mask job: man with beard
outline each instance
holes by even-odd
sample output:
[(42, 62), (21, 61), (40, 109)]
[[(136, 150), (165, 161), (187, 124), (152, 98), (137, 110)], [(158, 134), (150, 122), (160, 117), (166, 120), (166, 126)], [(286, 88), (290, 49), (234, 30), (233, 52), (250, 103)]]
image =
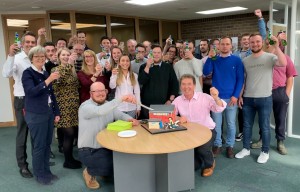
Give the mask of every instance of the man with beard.
[[(240, 95), (244, 81), (244, 69), (243, 64), (240, 58), (231, 54), (232, 45), (232, 41), (230, 37), (226, 36), (221, 38), (219, 48), (220, 53), (216, 57), (216, 51), (210, 50), (208, 58), (204, 66), (204, 70), (203, 71), (204, 75), (208, 75), (212, 73), (212, 86), (218, 88), (220, 98), (224, 100), (227, 104), (226, 109), (224, 110), (226, 121), (227, 129), (226, 148), (227, 158), (234, 158), (234, 154), (233, 149), (235, 143), (236, 123), (237, 101)], [(214, 143), (213, 152), (216, 157), (221, 151), (222, 143), (221, 135), (222, 133), (221, 126), (222, 128), (222, 113), (218, 113), (212, 112), (212, 117), (216, 125), (216, 130), (217, 134)]]
[(72, 57), (75, 61), (74, 65), (75, 67), (76, 73), (82, 69), (83, 55), (82, 57), (84, 50), (84, 48), (82, 44), (77, 43), (73, 45), (73, 52), (70, 57)]
[(195, 56), (197, 59), (201, 59), (207, 56), (209, 52), (209, 43), (208, 39), (203, 39), (202, 41), (201, 39), (199, 46), (198, 45), (195, 49)]
[(131, 121), (134, 126), (139, 124), (139, 122), (128, 115), (122, 112), (117, 109), (118, 105), (123, 102), (136, 103), (134, 96), (129, 95), (125, 95), (120, 98), (115, 99), (110, 102), (106, 101), (107, 91), (103, 83), (99, 82), (96, 82), (91, 85), (90, 90), (90, 99), (82, 103), (79, 109), (79, 124), (78, 147), (78, 154), (81, 161), (86, 167), (83, 172), (83, 177), (88, 188), (92, 189), (96, 189), (100, 187), (100, 185), (97, 181), (95, 176), (113, 176), (113, 160), (112, 151), (103, 147), (99, 144), (95, 138), (98, 133), (102, 130), (106, 128), (108, 124), (113, 122), (118, 119), (126, 121)]
[(259, 124), (262, 136), (262, 145), (261, 152), (257, 160), (258, 163), (266, 163), (269, 158), (270, 132), (270, 116), (272, 109), (272, 87), (273, 69), (275, 65), (284, 67), (287, 63), (284, 53), (280, 50), (278, 40), (276, 37), (272, 36), (271, 39), (275, 42), (273, 46), (274, 50), (274, 54), (265, 52), (262, 50), (263, 44), (263, 37), (259, 34), (252, 34), (250, 37), (250, 47), (252, 51), (252, 55), (248, 56), (243, 60), (245, 71), (245, 80), (244, 91), (242, 95), (239, 99), (239, 104), (243, 111), (244, 121), (244, 125), (243, 132), (244, 136), (243, 143), (243, 149), (234, 156), (239, 159), (240, 159), (250, 155), (250, 143), (252, 135), (252, 129), (254, 122), (256, 112), (258, 112)]
[[(152, 104), (170, 104), (175, 98), (178, 94), (179, 86), (177, 78), (173, 68), (169, 63), (162, 62), (162, 48), (158, 45), (152, 45), (153, 54), (153, 58), (148, 58), (147, 62), (140, 67), (138, 79), (139, 82), (142, 87), (141, 94), (141, 100), (144, 105), (149, 106)], [(142, 107), (140, 118), (143, 119), (143, 118), (148, 119), (149, 115), (148, 110)]]

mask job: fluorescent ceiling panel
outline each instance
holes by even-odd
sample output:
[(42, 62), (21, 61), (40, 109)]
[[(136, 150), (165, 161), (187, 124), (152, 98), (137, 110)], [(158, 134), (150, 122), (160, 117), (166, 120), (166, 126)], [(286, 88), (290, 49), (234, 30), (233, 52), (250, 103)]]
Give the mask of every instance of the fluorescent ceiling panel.
[[(88, 24), (80, 23), (76, 23), (76, 28), (79, 29), (93, 27), (98, 27), (105, 28), (106, 26), (106, 24)], [(65, 30), (71, 30), (71, 26), (70, 23), (55, 23), (55, 25), (51, 27), (52, 29)], [(111, 26), (121, 26), (126, 24), (118, 23), (111, 23)]]
[(12, 27), (28, 27), (28, 20), (13, 19), (7, 19), (7, 26)]
[(129, 1), (125, 1), (125, 3), (131, 4), (144, 6), (158, 4), (172, 1), (176, 1), (174, 0), (127, 0)]
[(239, 11), (243, 10), (247, 10), (249, 8), (242, 7), (236, 6), (238, 7), (230, 7), (226, 8), (216, 9), (204, 11), (195, 12), (198, 14), (205, 14), (203, 15), (215, 14), (229, 12)]

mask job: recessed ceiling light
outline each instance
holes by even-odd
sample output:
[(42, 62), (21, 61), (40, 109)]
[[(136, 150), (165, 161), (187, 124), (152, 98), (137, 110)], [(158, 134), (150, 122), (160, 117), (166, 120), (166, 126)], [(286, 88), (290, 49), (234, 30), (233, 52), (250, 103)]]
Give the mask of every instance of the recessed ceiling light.
[(38, 6), (33, 6), (30, 8), (35, 9), (40, 9), (42, 7)]
[(236, 6), (238, 7), (230, 7), (226, 8), (216, 9), (204, 11), (195, 12), (198, 14), (204, 14), (206, 15), (211, 14), (215, 14), (228, 12), (239, 11), (248, 9), (249, 8), (242, 7)]
[(12, 27), (28, 27), (28, 20), (13, 19), (7, 19), (7, 26)]
[(271, 10), (274, 12), (279, 11), (276, 9)]
[(127, 0), (129, 1), (125, 1), (125, 3), (131, 4), (144, 6), (156, 4), (168, 2), (172, 1), (176, 1), (174, 0)]

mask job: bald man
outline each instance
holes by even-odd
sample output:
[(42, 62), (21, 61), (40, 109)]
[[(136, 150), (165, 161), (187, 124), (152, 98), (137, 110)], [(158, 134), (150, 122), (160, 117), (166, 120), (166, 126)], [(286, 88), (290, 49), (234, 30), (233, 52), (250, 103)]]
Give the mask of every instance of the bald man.
[(113, 122), (115, 119), (129, 121), (133, 122), (133, 125), (138, 125), (138, 121), (134, 119), (130, 116), (122, 112), (117, 109), (118, 105), (122, 103), (123, 101), (131, 103), (136, 103), (134, 96), (130, 95), (125, 95), (120, 98), (109, 101), (111, 102), (106, 101), (107, 91), (103, 83), (99, 82), (96, 82), (91, 85), (90, 90), (90, 99), (82, 103), (79, 109), (79, 126), (78, 145), (79, 157), (81, 161), (86, 167), (83, 172), (83, 176), (85, 181), (88, 188), (93, 189), (98, 189), (100, 186), (95, 177), (96, 176), (113, 176), (113, 162), (112, 151), (101, 146), (100, 145), (95, 138), (96, 138), (97, 133), (106, 128), (108, 124)]

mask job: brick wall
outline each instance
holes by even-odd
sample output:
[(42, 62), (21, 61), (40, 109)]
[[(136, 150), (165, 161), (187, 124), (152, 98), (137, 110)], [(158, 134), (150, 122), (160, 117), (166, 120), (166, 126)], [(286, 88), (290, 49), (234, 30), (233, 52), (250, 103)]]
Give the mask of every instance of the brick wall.
[[(241, 34), (245, 33), (249, 33), (258, 32), (257, 17), (252, 13), (248, 13), (250, 14), (246, 14), (227, 16), (192, 20), (181, 21), (181, 34), (183, 40), (187, 39), (191, 40), (202, 39), (208, 39), (219, 38), (226, 35), (227, 36), (236, 37), (236, 36), (240, 37)], [(269, 17), (268, 12), (262, 12), (266, 22)]]

